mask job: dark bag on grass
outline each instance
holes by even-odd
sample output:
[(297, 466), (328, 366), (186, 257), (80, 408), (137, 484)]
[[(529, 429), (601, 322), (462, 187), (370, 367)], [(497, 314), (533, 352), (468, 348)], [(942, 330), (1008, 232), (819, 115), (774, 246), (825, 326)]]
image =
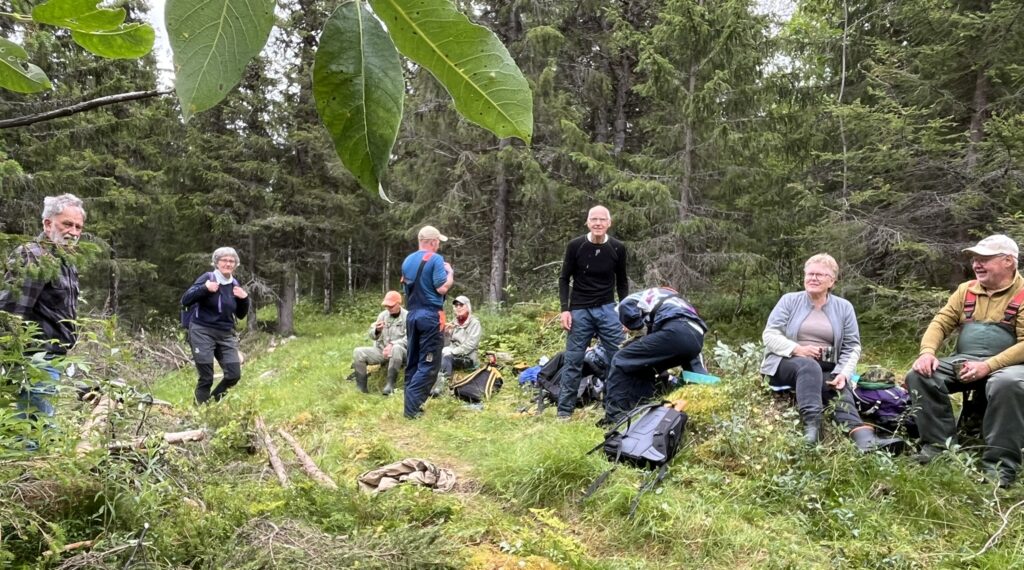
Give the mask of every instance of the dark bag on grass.
[(854, 395), (858, 410), (862, 417), (891, 432), (895, 432), (902, 425), (910, 430), (914, 428), (913, 419), (909, 412), (911, 401), (910, 394), (905, 388), (896, 385), (895, 373), (882, 369), (873, 367), (862, 375), (854, 390)]
[[(603, 356), (604, 352), (599, 348), (586, 353), (581, 372), (581, 379), (577, 397), (577, 407), (586, 406), (602, 399), (604, 385), (599, 366), (604, 365), (606, 371), (607, 365)], [(543, 410), (544, 399), (552, 403), (557, 403), (560, 392), (560, 384), (564, 368), (564, 351), (556, 355), (543, 366), (537, 377), (536, 386), (538, 390), (538, 409)], [(602, 351), (594, 356), (588, 356), (599, 351)]]
[(500, 372), (496, 366), (488, 365), (472, 372), (464, 378), (454, 381), (451, 386), (454, 394), (459, 399), (472, 403), (478, 403), (490, 398), (501, 389), (503, 382)]
[(686, 413), (677, 410), (664, 402), (640, 405), (631, 411), (605, 434), (605, 439), (587, 453), (591, 454), (601, 448), (613, 466), (599, 476), (585, 493), (583, 500), (593, 494), (615, 469), (621, 463), (656, 471), (642, 482), (637, 495), (632, 502), (628, 516), (633, 517), (642, 495), (658, 484), (666, 476), (669, 464), (680, 448), (688, 417)]
[(614, 463), (625, 463), (645, 469), (656, 469), (670, 462), (680, 447), (688, 416), (672, 407), (659, 403), (653, 403), (640, 406), (628, 413), (626, 417), (605, 434), (605, 441), (594, 449), (602, 448), (608, 459)]

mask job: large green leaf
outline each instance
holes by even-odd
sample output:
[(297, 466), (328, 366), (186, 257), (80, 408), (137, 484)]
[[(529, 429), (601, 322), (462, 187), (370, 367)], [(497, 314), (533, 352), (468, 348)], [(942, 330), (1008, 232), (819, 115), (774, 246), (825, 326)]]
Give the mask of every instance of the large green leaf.
[(51, 88), (51, 84), (43, 71), (38, 67), (28, 62), (27, 52), (20, 46), (0, 37), (0, 86), (8, 90), (21, 93), (34, 93), (46, 90)]
[(313, 91), (319, 115), (332, 136), (337, 154), (363, 187), (371, 191), (378, 191), (385, 198), (380, 180), (387, 166), (403, 114), (404, 80), (400, 58), (391, 40), (378, 21), (360, 1), (348, 1), (337, 8), (327, 21), (321, 34), (313, 72)]
[(499, 137), (518, 137), (529, 144), (533, 129), (532, 97), (527, 81), (505, 47), (490, 30), (472, 23), (447, 0), (369, 0), (375, 12), (380, 16), (401, 53), (429, 70), (445, 87), (453, 98), (457, 110), (469, 120), (489, 130)]
[(167, 0), (165, 16), (170, 43), (173, 51), (176, 76), (175, 85), (185, 119), (220, 102), (239, 81), (247, 64), (265, 46), (274, 22), (274, 0)]
[(132, 59), (142, 57), (151, 51), (154, 43), (155, 35), (153, 28), (149, 24), (132, 23), (113, 30), (92, 32), (73, 30), (72, 37), (75, 42), (87, 50), (99, 56), (112, 59)]
[(84, 32), (102, 31), (115, 29), (125, 21), (126, 13), (123, 8), (110, 9), (106, 8), (97, 8), (98, 0), (50, 0), (33, 8), (32, 13), (33, 20), (40, 23), (63, 27)]

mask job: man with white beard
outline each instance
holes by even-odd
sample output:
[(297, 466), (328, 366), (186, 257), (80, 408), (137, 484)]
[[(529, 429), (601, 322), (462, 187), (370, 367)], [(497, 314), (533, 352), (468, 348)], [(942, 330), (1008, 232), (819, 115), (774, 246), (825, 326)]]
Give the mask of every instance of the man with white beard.
[[(77, 341), (76, 321), (79, 290), (78, 273), (69, 256), (83, 231), (85, 216), (82, 200), (71, 194), (45, 198), (42, 216), (43, 231), (35, 240), (16, 248), (9, 262), (4, 287), (0, 294), (0, 309), (36, 323), (39, 328), (37, 338), (43, 342), (33, 352), (42, 352), (47, 361), (64, 355)], [(51, 366), (45, 366), (52, 380), (35, 382), (30, 389), (19, 394), (18, 409), (30, 414), (52, 417), (55, 412), (50, 398), (55, 394), (59, 371)]]

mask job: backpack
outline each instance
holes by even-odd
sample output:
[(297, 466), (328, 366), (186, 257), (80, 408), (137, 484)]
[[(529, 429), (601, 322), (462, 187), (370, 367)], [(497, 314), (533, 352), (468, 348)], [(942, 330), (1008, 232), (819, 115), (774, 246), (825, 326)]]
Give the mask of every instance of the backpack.
[[(586, 352), (581, 370), (581, 379), (577, 397), (577, 407), (584, 407), (602, 399), (604, 386), (603, 381), (607, 371), (607, 359), (604, 351), (600, 346), (592, 350)], [(564, 363), (564, 352), (560, 352), (553, 357), (541, 369), (536, 378), (538, 413), (543, 411), (545, 401), (557, 403), (560, 392), (560, 385)]]
[(490, 398), (502, 388), (503, 381), (500, 371), (494, 365), (488, 365), (474, 371), (465, 377), (452, 383), (451, 387), (455, 396), (460, 399), (472, 403), (478, 403)]
[(873, 367), (861, 376), (854, 390), (854, 397), (860, 414), (864, 417), (870, 418), (880, 427), (892, 432), (896, 431), (901, 425), (909, 428), (913, 427), (913, 419), (909, 412), (911, 401), (909, 392), (904, 388), (896, 385), (895, 375), (891, 372), (877, 367)]
[(626, 463), (640, 468), (649, 469), (661, 468), (669, 463), (679, 449), (688, 418), (687, 413), (679, 411), (663, 402), (640, 405), (630, 412), (606, 433), (604, 441), (588, 453), (603, 448), (608, 459), (614, 463)]
[(613, 466), (599, 476), (585, 493), (583, 499), (592, 495), (616, 468), (621, 463), (656, 471), (642, 482), (637, 495), (632, 502), (628, 516), (632, 517), (643, 494), (653, 488), (666, 476), (669, 464), (680, 448), (688, 417), (686, 413), (671, 406), (668, 401), (637, 406), (605, 434), (603, 441), (589, 451), (588, 455), (601, 448)]

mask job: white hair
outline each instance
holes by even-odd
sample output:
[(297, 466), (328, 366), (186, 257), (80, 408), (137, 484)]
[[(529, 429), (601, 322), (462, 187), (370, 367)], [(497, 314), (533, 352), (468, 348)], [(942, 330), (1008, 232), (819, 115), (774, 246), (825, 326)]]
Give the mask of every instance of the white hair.
[(240, 265), (240, 259), (235, 249), (231, 247), (220, 247), (215, 250), (212, 255), (212, 265), (216, 266), (220, 259), (226, 257), (232, 257), (235, 259), (236, 265)]
[(83, 220), (85, 219), (85, 211), (83, 205), (83, 201), (74, 195), (69, 193), (56, 196), (48, 196), (44, 198), (44, 207), (42, 213), (42, 221), (54, 218), (60, 214), (68, 207), (74, 207), (82, 210)]

